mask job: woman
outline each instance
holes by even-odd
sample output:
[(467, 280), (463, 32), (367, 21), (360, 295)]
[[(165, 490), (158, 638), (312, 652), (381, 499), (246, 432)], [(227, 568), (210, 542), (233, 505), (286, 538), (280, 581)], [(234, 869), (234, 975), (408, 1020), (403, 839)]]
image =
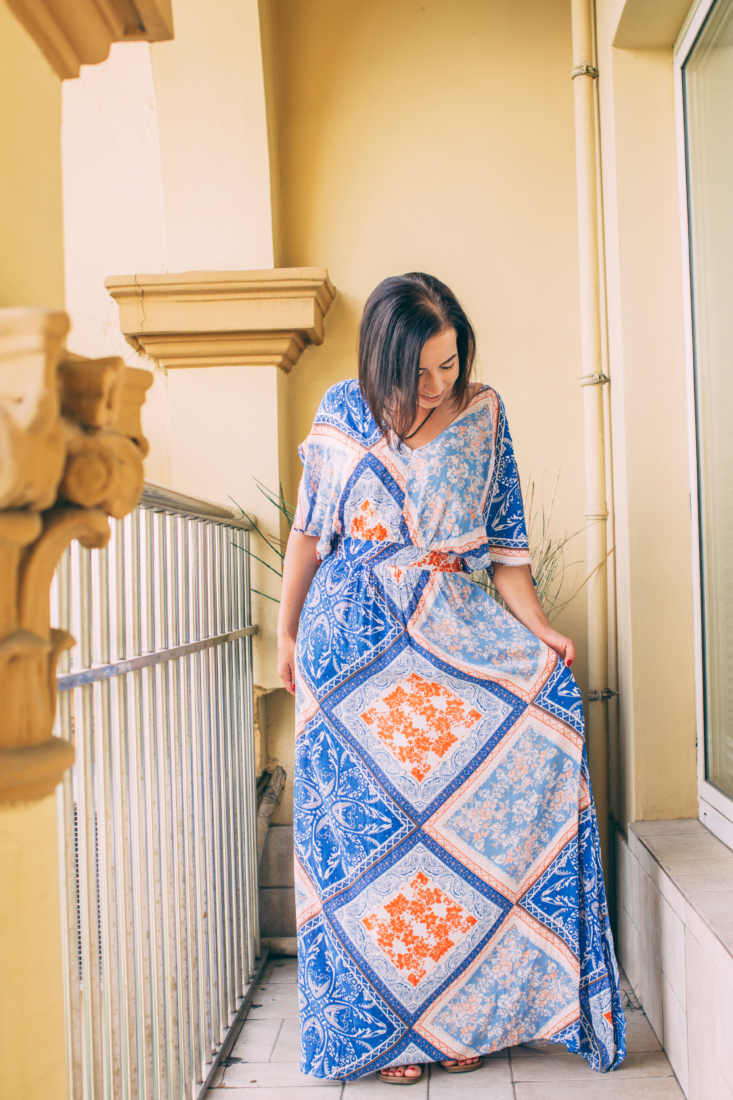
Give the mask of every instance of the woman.
[[(376, 1070), (387, 1084), (411, 1084), (420, 1079), (424, 1062), (437, 1061), (450, 1073), (479, 1069), (484, 1055), (520, 1043), (560, 1042), (601, 1071), (618, 1066), (625, 1054), (625, 1033), (584, 744), (581, 697), (571, 673), (574, 644), (551, 627), (535, 594), (517, 470), (502, 401), (491, 387), (470, 383), (476, 341), (469, 321), (452, 292), (434, 277), (415, 273), (382, 281), (367, 302), (359, 334), (359, 380), (335, 384), (325, 396), (301, 453), (304, 473), (285, 561), (279, 632), (279, 674), (296, 699), (295, 834), (303, 1071), (319, 1077), (351, 1080)], [(488, 568), (510, 615), (466, 575)]]

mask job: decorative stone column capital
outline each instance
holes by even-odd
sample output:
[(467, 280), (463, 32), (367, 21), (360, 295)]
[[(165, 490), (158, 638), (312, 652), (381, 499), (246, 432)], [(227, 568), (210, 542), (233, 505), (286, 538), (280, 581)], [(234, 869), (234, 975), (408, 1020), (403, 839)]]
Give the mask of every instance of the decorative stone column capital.
[(147, 446), (140, 425), (140, 411), (152, 374), (125, 366), (122, 358), (89, 360), (64, 352), (63, 341), (70, 325), (66, 314), (40, 309), (1, 309), (0, 314), (0, 701), (0, 803), (34, 800), (51, 793), (74, 758), (73, 745), (52, 736), (56, 704), (56, 664), (59, 653), (74, 643), (70, 634), (50, 627), (49, 590), (59, 556), (74, 538), (89, 548), (105, 546), (109, 537), (108, 516), (122, 517), (137, 504), (143, 487), (143, 459)]
[(289, 373), (308, 343), (321, 344), (324, 338), (324, 318), (336, 294), (325, 268), (286, 268), (259, 271), (196, 272), (180, 274), (123, 276), (106, 279), (106, 287), (119, 306), (121, 329), (130, 344), (160, 362), (165, 368), (224, 366), (277, 366)]

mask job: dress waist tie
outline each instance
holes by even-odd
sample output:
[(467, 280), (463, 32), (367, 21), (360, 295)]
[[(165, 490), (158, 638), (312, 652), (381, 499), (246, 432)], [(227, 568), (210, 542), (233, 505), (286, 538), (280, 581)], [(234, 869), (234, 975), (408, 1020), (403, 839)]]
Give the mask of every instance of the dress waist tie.
[(431, 572), (460, 573), (464, 572), (463, 559), (458, 553), (442, 550), (434, 550), (402, 544), (351, 538), (336, 538), (332, 553), (337, 558), (372, 568), (377, 565), (387, 565), (397, 569), (419, 569)]

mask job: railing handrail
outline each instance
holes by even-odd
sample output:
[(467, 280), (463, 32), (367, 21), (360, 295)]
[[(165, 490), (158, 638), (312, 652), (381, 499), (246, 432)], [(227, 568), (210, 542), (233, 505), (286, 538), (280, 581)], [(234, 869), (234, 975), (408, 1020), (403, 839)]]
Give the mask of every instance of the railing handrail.
[(172, 647), (153, 651), (137, 656), (68, 673), (57, 673), (57, 690), (61, 692), (85, 685), (98, 682), (155, 665), (161, 664), (258, 633), (258, 625), (249, 625), (240, 629)]
[(144, 486), (140, 504), (155, 511), (188, 516), (195, 518), (218, 521), (245, 530), (252, 530), (252, 524), (246, 519), (237, 514), (236, 510), (220, 503), (187, 495), (155, 482), (146, 480)]

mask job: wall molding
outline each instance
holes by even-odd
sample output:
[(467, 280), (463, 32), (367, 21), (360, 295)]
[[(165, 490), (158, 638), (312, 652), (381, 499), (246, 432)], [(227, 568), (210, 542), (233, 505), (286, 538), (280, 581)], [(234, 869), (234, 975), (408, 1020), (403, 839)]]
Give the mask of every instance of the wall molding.
[(39, 47), (57, 75), (63, 79), (78, 77), (81, 64), (96, 64), (105, 60), (113, 42), (132, 41), (160, 41), (173, 39), (171, 0), (7, 0), (8, 6)]
[(228, 366), (276, 366), (287, 372), (291, 371), (308, 343), (319, 345), (324, 341), (324, 319), (336, 294), (325, 268), (284, 268), (268, 270), (121, 276), (107, 279), (105, 285), (119, 307), (121, 330), (130, 344), (168, 368)]

